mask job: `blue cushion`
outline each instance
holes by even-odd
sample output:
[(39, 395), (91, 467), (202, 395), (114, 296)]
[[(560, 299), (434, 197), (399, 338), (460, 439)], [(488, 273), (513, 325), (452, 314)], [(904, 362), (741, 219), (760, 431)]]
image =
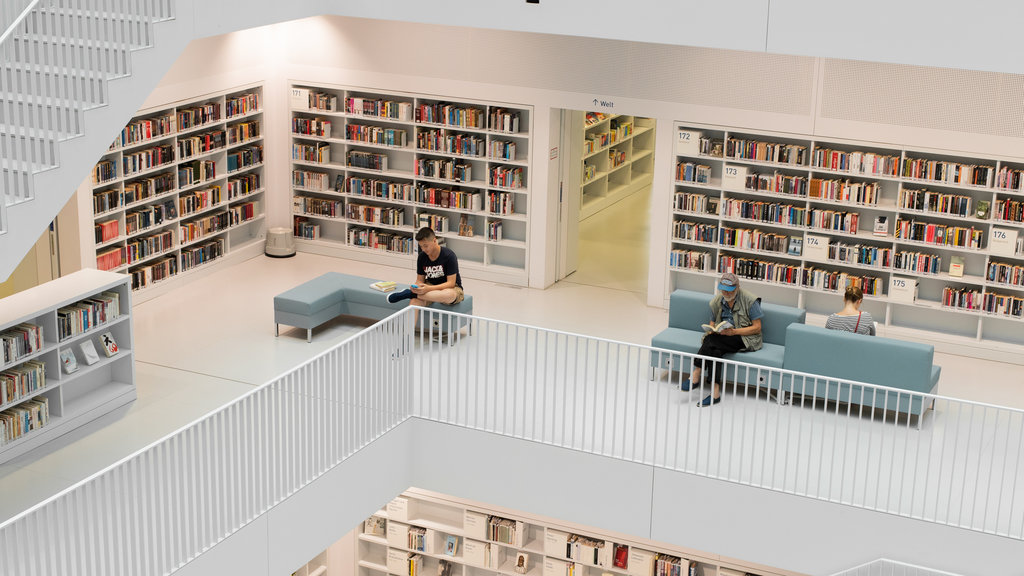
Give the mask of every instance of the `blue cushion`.
[(762, 321), (762, 338), (765, 344), (772, 344), (783, 346), (787, 344), (786, 337), (786, 331), (789, 325), (795, 323), (804, 324), (806, 317), (806, 311), (802, 309), (788, 306), (770, 303), (762, 301), (761, 307), (764, 314)]
[(303, 283), (274, 297), (274, 309), (299, 314), (312, 315), (335, 304), (344, 299), (342, 287), (333, 273), (328, 273)]

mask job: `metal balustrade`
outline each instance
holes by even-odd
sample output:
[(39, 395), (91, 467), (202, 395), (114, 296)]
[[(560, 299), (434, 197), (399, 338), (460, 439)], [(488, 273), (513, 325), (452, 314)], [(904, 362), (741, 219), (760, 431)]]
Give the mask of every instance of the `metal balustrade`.
[[(405, 420), (415, 417), (694, 474), (1024, 540), (1020, 463), (1024, 458), (1024, 412), (1005, 408), (797, 373), (729, 362), (726, 374), (753, 385), (726, 384), (721, 405), (703, 409), (693, 405), (707, 390), (684, 393), (677, 388), (684, 376), (670, 372), (649, 380), (651, 361), (671, 356), (685, 368), (693, 358), (664, 350), (423, 308), (399, 312), (207, 416), (0, 525), (0, 556), (14, 573), (95, 575), (166, 574), (183, 565)], [(876, 409), (815, 398), (827, 383), (871, 399)], [(920, 424), (900, 412), (911, 399), (934, 405)], [(440, 339), (426, 332), (428, 327), (464, 326), (462, 331)]]
[(959, 576), (956, 574), (952, 573), (885, 559), (880, 559), (851, 569), (842, 571), (832, 576)]
[(0, 13), (3, 34), (0, 38), (0, 186), (3, 190), (3, 200), (0, 204), (0, 232), (5, 231), (6, 209), (34, 197), (33, 174), (59, 165), (60, 141), (80, 135), (84, 110), (107, 103), (107, 83), (110, 79), (131, 74), (131, 51), (152, 45), (152, 23), (172, 17), (172, 0), (4, 0)]

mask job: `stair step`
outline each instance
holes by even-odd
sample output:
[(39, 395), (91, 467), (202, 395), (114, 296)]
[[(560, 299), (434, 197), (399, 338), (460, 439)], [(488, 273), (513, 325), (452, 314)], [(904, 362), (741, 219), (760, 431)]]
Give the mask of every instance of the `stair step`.
[(73, 72), (69, 74), (67, 70), (52, 66), (35, 70), (24, 66), (20, 69), (13, 66), (0, 66), (0, 89), (9, 93), (19, 93), (28, 96), (37, 96), (52, 97), (91, 104), (104, 104), (107, 100), (107, 82), (101, 73), (94, 71)]
[(83, 134), (82, 125), (83, 111), (79, 106), (71, 104), (25, 102), (21, 99), (0, 96), (0, 125), (6, 131), (15, 131), (22, 128), (33, 133), (45, 134), (49, 132), (59, 139), (64, 139)]
[(73, 14), (68, 11), (51, 9), (47, 11), (35, 10), (22, 23), (18, 29), (20, 35), (36, 35), (100, 39), (123, 43), (132, 48), (149, 47), (152, 39), (152, 26), (150, 21), (143, 17), (124, 14)]
[(30, 167), (34, 168), (53, 166), (57, 164), (57, 139), (51, 134), (42, 133), (38, 130), (20, 129), (11, 128), (10, 131), (0, 131), (0, 165), (6, 168), (21, 167)]
[(10, 37), (8, 41), (11, 47), (9, 54), (11, 63), (59, 67), (74, 67), (98, 71), (109, 77), (130, 74), (130, 61), (129, 50), (122, 46), (116, 46), (106, 43), (48, 36), (29, 35)]
[[(42, 6), (35, 8), (33, 12), (67, 14), (78, 16), (125, 17), (146, 20), (153, 22), (162, 21), (173, 18), (171, 2), (160, 2), (165, 6), (154, 6), (153, 10), (148, 16), (141, 14), (138, 10), (134, 11), (130, 14), (113, 10), (107, 10), (87, 8), (75, 8)], [(121, 3), (136, 6), (137, 2), (132, 1)], [(161, 8), (166, 8), (167, 14), (161, 12)]]

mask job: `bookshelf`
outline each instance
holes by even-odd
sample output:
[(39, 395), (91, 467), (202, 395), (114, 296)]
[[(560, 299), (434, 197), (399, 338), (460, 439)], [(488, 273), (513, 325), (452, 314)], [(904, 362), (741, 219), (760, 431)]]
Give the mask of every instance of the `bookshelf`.
[(669, 256), (669, 290), (682, 286), (712, 292), (719, 273), (732, 270), (764, 298), (826, 315), (839, 309), (847, 283), (861, 284), (865, 292), (864, 308), (887, 325), (929, 330), (967, 338), (1024, 344), (1024, 180), (1022, 163), (851, 141), (824, 141), (787, 134), (763, 133), (680, 123), (676, 125)]
[[(356, 538), (355, 576), (520, 576), (655, 576), (669, 574), (703, 576), (757, 574), (746, 567), (723, 562), (716, 556), (699, 554), (691, 550), (676, 549), (559, 523), (554, 520), (507, 510), (499, 510), (433, 493), (410, 489), (364, 522)], [(526, 555), (524, 566), (517, 570), (521, 553)]]
[(444, 244), (457, 253), (463, 275), (525, 286), (528, 282), (531, 120), (532, 108), (528, 106), (451, 99), (427, 95), (300, 83), (291, 85), (291, 115), (292, 223), (297, 245), (305, 250), (408, 267), (416, 254), (415, 229), (425, 225), (433, 227)]
[[(0, 462), (5, 462), (134, 400), (136, 396), (134, 369), (130, 279), (124, 275), (90, 269), (85, 269), (0, 300), (0, 451)], [(116, 353), (107, 358), (100, 338), (109, 332), (119, 348)], [(84, 342), (91, 342), (96, 352), (96, 361), (88, 365), (81, 347)], [(62, 357), (74, 353), (77, 369), (69, 373), (62, 366)]]
[(91, 192), (96, 269), (127, 273), (139, 298), (146, 299), (151, 288), (167, 280), (208, 266), (214, 261), (262, 241), (265, 225), (265, 199), (263, 169), (263, 139), (262, 86), (247, 86), (155, 109), (142, 110), (128, 123), (96, 165), (86, 188)]
[(581, 194), (580, 219), (584, 219), (652, 183), (654, 154), (654, 120), (637, 116), (611, 114), (596, 112), (574, 112), (582, 123)]

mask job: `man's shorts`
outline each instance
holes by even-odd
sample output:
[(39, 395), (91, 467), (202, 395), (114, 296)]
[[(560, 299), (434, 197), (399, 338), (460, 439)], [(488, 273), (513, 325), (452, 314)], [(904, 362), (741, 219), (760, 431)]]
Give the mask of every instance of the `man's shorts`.
[(457, 285), (454, 289), (456, 293), (456, 298), (451, 302), (447, 305), (455, 305), (463, 301), (465, 296), (464, 293), (463, 288)]

